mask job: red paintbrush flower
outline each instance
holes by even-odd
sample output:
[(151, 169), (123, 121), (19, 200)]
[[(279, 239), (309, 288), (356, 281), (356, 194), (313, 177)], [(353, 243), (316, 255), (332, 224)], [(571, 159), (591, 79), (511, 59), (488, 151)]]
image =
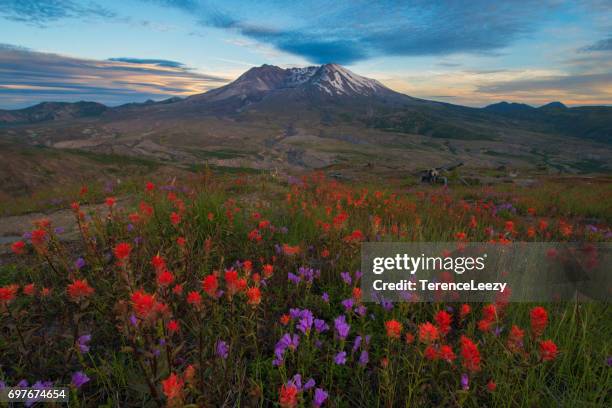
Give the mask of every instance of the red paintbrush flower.
[(129, 257), (132, 249), (132, 247), (129, 243), (123, 242), (121, 242), (114, 247), (113, 252), (116, 258), (120, 260), (123, 260)]
[(26, 242), (20, 241), (16, 241), (11, 245), (11, 249), (13, 253), (17, 255), (21, 255), (24, 253), (25, 243)]
[(135, 312), (139, 317), (144, 318), (148, 317), (153, 311), (156, 305), (156, 301), (154, 296), (143, 291), (144, 290), (140, 290), (133, 293), (131, 297), (132, 304)]
[(170, 271), (166, 270), (164, 270), (158, 275), (157, 280), (158, 284), (163, 287), (165, 287), (171, 284), (174, 280), (174, 276)]
[(94, 289), (88, 285), (87, 280), (76, 280), (67, 286), (67, 291), (69, 295), (73, 300), (77, 301), (94, 293)]
[(461, 354), (463, 361), (463, 365), (465, 369), (475, 372), (480, 370), (480, 354), (476, 345), (470, 339), (463, 335), (460, 340), (461, 348)]
[(396, 320), (390, 320), (385, 322), (386, 333), (388, 338), (395, 339), (400, 339), (401, 335), (402, 328), (402, 324)]
[(547, 325), (548, 321), (548, 314), (545, 308), (540, 306), (536, 306), (530, 311), (531, 329), (534, 335), (537, 337), (542, 335)]
[(212, 297), (216, 297), (217, 292), (218, 288), (218, 280), (216, 275), (212, 274), (207, 276), (203, 279), (202, 284), (203, 289), (208, 295)]
[(182, 379), (173, 372), (168, 378), (162, 381), (162, 385), (163, 391), (168, 400), (172, 401), (173, 400), (178, 400), (182, 398), (182, 394), (184, 383)]
[(257, 287), (251, 287), (253, 288), (249, 288), (246, 292), (248, 299), (248, 303), (252, 305), (258, 305), (261, 301), (261, 293), (259, 288)]
[(187, 302), (197, 308), (197, 307), (201, 306), (202, 300), (202, 298), (199, 292), (195, 291), (192, 291), (188, 293), (187, 298)]
[(292, 408), (297, 406), (298, 400), (298, 390), (296, 386), (292, 385), (282, 385), (280, 392), (279, 402), (282, 408)]
[(544, 361), (551, 361), (555, 359), (558, 353), (558, 349), (555, 343), (551, 340), (544, 340), (546, 341), (541, 341), (539, 346), (541, 359)]
[(430, 343), (438, 339), (439, 335), (438, 329), (430, 322), (426, 322), (419, 325), (419, 341), (423, 343)]
[(13, 285), (9, 285), (2, 287), (0, 287), (0, 305), (6, 306), (7, 305), (13, 300), (15, 299), (19, 286), (15, 284), (11, 284)]
[(435, 319), (436, 322), (439, 330), (442, 335), (446, 335), (450, 330), (450, 326), (452, 322), (452, 317), (450, 314), (443, 310), (441, 310), (436, 314)]

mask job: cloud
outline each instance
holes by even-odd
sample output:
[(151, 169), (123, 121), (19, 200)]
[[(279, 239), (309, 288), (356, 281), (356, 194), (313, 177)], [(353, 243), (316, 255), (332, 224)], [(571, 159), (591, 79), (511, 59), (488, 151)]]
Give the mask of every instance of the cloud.
[(62, 19), (80, 19), (93, 17), (108, 18), (113, 18), (117, 15), (108, 9), (92, 2), (85, 4), (80, 4), (71, 0), (4, 0), (0, 2), (0, 15), (6, 19), (13, 21), (22, 22), (36, 26), (44, 27), (50, 22)]
[(179, 62), (159, 59), (119, 58), (108, 60), (94, 60), (75, 58), (54, 54), (38, 52), (10, 45), (0, 45), (0, 106), (4, 108), (17, 108), (48, 100), (63, 101), (91, 100), (113, 105), (149, 99), (161, 99), (173, 96), (185, 96), (202, 92), (225, 84), (229, 80), (218, 76), (199, 73)]
[(608, 51), (612, 51), (612, 37), (608, 37), (588, 46), (584, 47), (579, 50), (582, 52), (587, 52)]
[(499, 94), (504, 93), (504, 94), (518, 92), (565, 91), (577, 92), (583, 94), (589, 94), (595, 91), (599, 94), (608, 91), (608, 97), (612, 99), (612, 90), (609, 84), (612, 84), (612, 73), (604, 73), (600, 74), (566, 75), (557, 75), (538, 77), (531, 79), (520, 79), (509, 81), (490, 84), (484, 84), (477, 87), (478, 92)]
[[(194, 16), (200, 25), (233, 31), (252, 39), (275, 46), (279, 50), (303, 57), (314, 63), (335, 62), (348, 64), (378, 56), (413, 56), (446, 55), (461, 53), (493, 54), (535, 31), (553, 10), (561, 7), (558, 1), (527, 0), (523, 1), (493, 2), (486, 0), (473, 0), (468, 2), (419, 0), (408, 2), (399, 2), (392, 0), (375, 2), (363, 1), (336, 2), (332, 4), (322, 0), (288, 5), (272, 1), (262, 2), (256, 7), (232, 7), (232, 12), (224, 11), (223, 2), (210, 2), (202, 3), (195, 1), (148, 0), (159, 5), (179, 9)], [(270, 25), (261, 25), (260, 21), (271, 21)], [(269, 15), (262, 14), (264, 9)]]
[(155, 65), (163, 67), (178, 68), (186, 68), (184, 64), (176, 61), (160, 59), (146, 59), (123, 57), (117, 58), (109, 58), (108, 61), (123, 62), (137, 64), (142, 64)]

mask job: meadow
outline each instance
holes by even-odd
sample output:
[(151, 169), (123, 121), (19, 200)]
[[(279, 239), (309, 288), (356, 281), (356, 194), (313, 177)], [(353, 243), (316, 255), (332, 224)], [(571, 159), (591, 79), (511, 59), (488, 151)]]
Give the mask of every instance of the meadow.
[[(296, 177), (273, 177), (267, 174), (217, 175), (208, 170), (170, 182), (155, 179), (132, 185), (127, 202), (103, 193), (99, 187), (70, 189), (62, 200), (70, 203), (81, 236), (78, 241), (62, 240), (62, 231), (47, 219), (37, 220), (12, 247), (0, 270), (0, 386), (71, 386), (71, 406), (171, 406), (391, 407), (400, 406), (610, 406), (612, 402), (612, 315), (608, 304), (567, 302), (540, 304), (514, 303), (365, 303), (359, 288), (361, 241), (515, 242), (569, 241), (612, 242), (612, 189), (609, 181), (589, 185), (570, 181), (546, 181), (532, 187), (500, 186), (443, 187), (342, 183), (317, 173)], [(98, 210), (82, 210), (102, 197), (105, 204)]]

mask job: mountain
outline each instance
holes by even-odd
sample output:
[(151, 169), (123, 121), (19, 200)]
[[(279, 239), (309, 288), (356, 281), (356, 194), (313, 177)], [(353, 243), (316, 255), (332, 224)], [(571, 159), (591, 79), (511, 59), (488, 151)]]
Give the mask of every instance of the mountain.
[(64, 149), (75, 149), (104, 154), (145, 157), (174, 165), (189, 166), (204, 162), (225, 167), (274, 168), (319, 168), (338, 165), (359, 165), (372, 162), (396, 168), (419, 168), (461, 160), (475, 167), (505, 166), (549, 168), (558, 171), (591, 171), (609, 169), (612, 162), (612, 107), (569, 107), (557, 102), (537, 108), (525, 104), (502, 102), (482, 108), (474, 108), (416, 98), (396, 92), (375, 80), (361, 76), (336, 63), (300, 68), (282, 68), (268, 64), (252, 68), (227, 85), (183, 99), (173, 98), (157, 102), (133, 103), (111, 108), (95, 103), (45, 103), (17, 111), (0, 111), (0, 137), (5, 136), (15, 143)]
[(16, 110), (0, 110), (0, 124), (30, 124), (58, 120), (66, 120), (79, 118), (96, 117), (110, 109), (102, 104), (94, 102), (87, 102), (81, 101), (76, 103), (56, 102), (44, 102), (27, 108)]

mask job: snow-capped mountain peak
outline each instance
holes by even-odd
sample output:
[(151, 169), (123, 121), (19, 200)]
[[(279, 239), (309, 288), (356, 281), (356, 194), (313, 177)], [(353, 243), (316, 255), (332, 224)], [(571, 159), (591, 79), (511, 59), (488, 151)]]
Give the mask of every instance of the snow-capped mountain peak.
[(336, 64), (325, 64), (318, 68), (317, 72), (313, 76), (310, 81), (315, 86), (330, 95), (362, 95), (367, 96), (383, 92), (391, 91), (376, 80), (367, 78), (356, 74), (345, 68)]

